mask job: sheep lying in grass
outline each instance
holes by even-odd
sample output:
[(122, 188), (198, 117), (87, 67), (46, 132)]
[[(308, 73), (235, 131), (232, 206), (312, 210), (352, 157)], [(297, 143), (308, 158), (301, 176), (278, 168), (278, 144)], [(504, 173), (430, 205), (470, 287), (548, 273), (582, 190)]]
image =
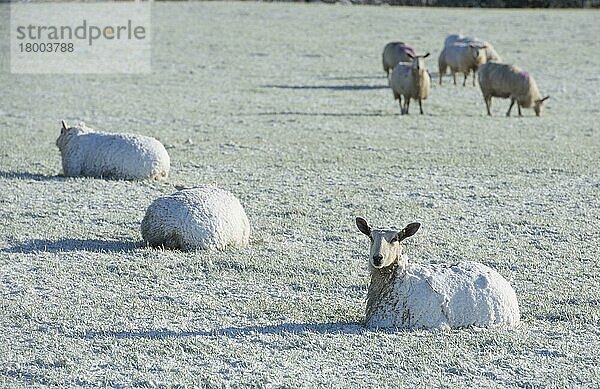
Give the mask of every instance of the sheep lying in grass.
[(396, 65), (400, 62), (411, 62), (413, 57), (416, 55), (413, 48), (403, 42), (389, 42), (384, 48), (382, 57), (383, 68), (389, 78), (389, 69), (393, 70)]
[(454, 85), (456, 85), (456, 73), (459, 72), (464, 74), (463, 86), (465, 86), (467, 78), (472, 69), (473, 73), (473, 86), (475, 86), (475, 78), (479, 65), (486, 63), (485, 46), (481, 46), (471, 43), (467, 44), (461, 43), (456, 43), (449, 46), (445, 46), (440, 54), (438, 61), (439, 71), (439, 83), (442, 84), (442, 78), (446, 73), (447, 68), (449, 67), (454, 81)]
[(522, 117), (521, 108), (529, 108), (533, 106), (536, 116), (540, 116), (545, 101), (549, 96), (542, 98), (535, 81), (529, 73), (513, 65), (493, 63), (488, 63), (481, 66), (478, 76), (480, 86), (486, 105), (488, 115), (491, 116), (491, 97), (510, 98), (511, 102), (508, 110), (505, 116), (510, 116), (511, 110), (516, 100), (518, 108), (518, 115)]
[[(409, 57), (413, 59), (412, 63), (401, 62), (395, 66), (390, 79), (390, 86), (394, 94), (394, 98), (398, 100), (401, 110), (401, 114), (408, 114), (410, 99), (418, 100), (420, 110), (420, 114), (423, 114), (422, 101), (428, 97), (430, 90), (431, 79), (426, 67), (425, 58), (429, 56), (429, 53), (421, 56), (415, 56), (409, 53)], [(404, 98), (404, 107), (402, 104), (402, 95)]]
[(56, 142), (61, 154), (63, 172), (65, 176), (83, 176), (130, 180), (147, 178), (158, 179), (167, 177), (170, 169), (170, 158), (165, 148), (158, 140), (146, 136), (131, 134), (115, 134), (95, 131), (82, 123), (74, 127), (69, 127), (66, 122), (62, 121), (61, 133)]
[(409, 264), (407, 256), (402, 253), (401, 241), (415, 234), (420, 227), (420, 223), (411, 223), (401, 230), (371, 228), (365, 219), (359, 217), (355, 219), (359, 230), (370, 238), (371, 244), (369, 264), (371, 279), (368, 291), (365, 325), (369, 328), (436, 329), (447, 329), (473, 326), (484, 327), (515, 326), (519, 323), (519, 309), (515, 292), (507, 281), (494, 270), (480, 263), (465, 261), (449, 264), (427, 265)]
[(250, 228), (249, 221), (240, 202), (232, 193), (212, 186), (200, 186), (195, 188), (181, 190), (170, 195), (161, 197), (155, 200), (148, 208), (141, 224), (142, 237), (150, 246), (184, 250), (207, 249), (223, 250), (228, 246), (239, 247), (246, 247), (249, 242)]
[(465, 43), (467, 44), (472, 43), (480, 46), (485, 47), (486, 56), (487, 62), (493, 61), (496, 62), (502, 62), (501, 58), (495, 50), (492, 44), (488, 42), (475, 37), (471, 37), (465, 36), (458, 34), (452, 34), (447, 36), (444, 42), (444, 46), (450, 46), (456, 43)]

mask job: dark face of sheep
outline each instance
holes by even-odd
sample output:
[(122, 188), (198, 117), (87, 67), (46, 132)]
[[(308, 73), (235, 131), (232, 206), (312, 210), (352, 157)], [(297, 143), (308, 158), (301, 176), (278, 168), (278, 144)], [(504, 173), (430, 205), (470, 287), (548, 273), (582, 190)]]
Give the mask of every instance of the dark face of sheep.
[(543, 109), (544, 101), (548, 99), (551, 96), (547, 96), (543, 98), (538, 100), (535, 100), (534, 109), (536, 116), (540, 116), (542, 109)]
[(420, 223), (414, 223), (408, 224), (403, 230), (387, 229), (375, 229), (371, 228), (366, 220), (360, 217), (356, 217), (356, 225), (361, 232), (369, 237), (371, 241), (369, 262), (371, 267), (378, 269), (387, 267), (395, 263), (401, 257), (402, 249), (400, 242), (406, 238), (415, 234), (420, 227)]

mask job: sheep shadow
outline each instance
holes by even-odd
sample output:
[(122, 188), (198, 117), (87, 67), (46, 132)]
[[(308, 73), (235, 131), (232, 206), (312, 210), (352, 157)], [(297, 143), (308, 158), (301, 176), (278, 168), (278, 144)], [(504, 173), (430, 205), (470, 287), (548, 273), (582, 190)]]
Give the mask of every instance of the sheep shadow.
[(66, 177), (59, 175), (48, 176), (48, 175), (37, 174), (26, 172), (14, 172), (0, 171), (0, 178), (11, 179), (23, 180), (44, 181), (65, 181)]
[(364, 75), (366, 76), (349, 76), (341, 77), (343, 76), (324, 77), (320, 77), (320, 79), (338, 81), (338, 80), (342, 81), (355, 80), (362, 80), (371, 79), (376, 80), (385, 79), (385, 74), (384, 76), (383, 72), (381, 76)]
[(361, 334), (367, 331), (360, 323), (343, 323), (286, 323), (275, 325), (240, 327), (230, 327), (208, 331), (181, 331), (163, 330), (121, 331), (87, 331), (82, 337), (86, 339), (110, 338), (125, 339), (159, 339), (176, 338), (199, 337), (217, 337), (240, 338), (259, 334), (266, 335), (303, 334), (309, 333), (322, 334)]
[(265, 85), (261, 85), (262, 88), (287, 89), (296, 90), (322, 90), (345, 91), (355, 91), (368, 90), (385, 89), (390, 88), (386, 85), (364, 85), (360, 84), (346, 85), (294, 85), (272, 84), (267, 84)]
[(293, 116), (313, 116), (336, 117), (373, 117), (392, 116), (396, 116), (400, 114), (396, 113), (392, 114), (388, 113), (380, 113), (374, 112), (370, 113), (352, 112), (345, 113), (327, 112), (308, 112), (286, 111), (279, 112), (261, 112), (256, 115), (263, 116), (290, 115)]
[(146, 247), (144, 242), (121, 241), (113, 240), (85, 239), (80, 239), (66, 238), (57, 240), (45, 239), (35, 239), (20, 243), (1, 249), (0, 252), (11, 253), (21, 253), (28, 254), (40, 252), (46, 252), (53, 253), (75, 251), (106, 252), (127, 252)]

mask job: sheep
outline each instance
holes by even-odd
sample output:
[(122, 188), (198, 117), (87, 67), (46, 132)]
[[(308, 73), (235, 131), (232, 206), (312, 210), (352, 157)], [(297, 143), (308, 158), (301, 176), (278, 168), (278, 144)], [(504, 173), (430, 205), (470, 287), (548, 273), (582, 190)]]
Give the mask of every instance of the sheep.
[(460, 72), (464, 74), (463, 86), (465, 86), (468, 75), (472, 69), (473, 73), (473, 86), (475, 86), (475, 79), (477, 70), (480, 65), (487, 62), (484, 50), (486, 46), (481, 46), (471, 43), (467, 44), (461, 43), (456, 43), (450, 46), (445, 46), (440, 54), (438, 61), (439, 69), (439, 83), (442, 84), (442, 77), (446, 74), (446, 70), (449, 66), (455, 84), (456, 86), (456, 73)]
[(411, 62), (415, 54), (414, 49), (410, 46), (402, 42), (389, 42), (384, 48), (383, 52), (382, 57), (383, 68), (386, 73), (386, 75), (389, 79), (389, 71), (395, 67), (399, 62)]
[(480, 86), (486, 106), (488, 115), (491, 116), (491, 97), (510, 98), (511, 102), (508, 110), (505, 116), (510, 116), (511, 110), (516, 100), (518, 109), (518, 115), (522, 117), (521, 108), (529, 108), (533, 106), (536, 116), (540, 116), (544, 103), (550, 97), (548, 96), (542, 98), (535, 81), (529, 73), (516, 66), (491, 62), (481, 66), (479, 72), (478, 77)]
[(401, 230), (394, 229), (372, 228), (365, 219), (358, 217), (355, 222), (359, 230), (371, 239), (369, 263), (371, 279), (368, 289), (365, 324), (369, 329), (434, 329), (443, 330), (474, 326), (479, 327), (511, 327), (519, 325), (519, 309), (515, 292), (509, 283), (494, 270), (480, 263), (469, 261), (460, 261), (453, 263), (422, 265), (409, 263), (408, 258), (402, 251), (401, 241), (415, 234), (420, 227), (420, 223), (411, 223)]
[(501, 58), (495, 50), (492, 44), (488, 42), (475, 37), (471, 37), (465, 36), (458, 34), (452, 34), (447, 36), (444, 42), (444, 46), (450, 46), (456, 43), (473, 43), (480, 46), (485, 46), (486, 55), (487, 63), (492, 61), (497, 62), (502, 62)]
[[(390, 80), (390, 87), (393, 91), (394, 99), (398, 99), (401, 110), (401, 114), (408, 114), (410, 99), (418, 100), (420, 110), (420, 114), (423, 114), (422, 101), (427, 98), (430, 92), (431, 79), (424, 60), (431, 53), (427, 53), (421, 56), (415, 56), (409, 53), (409, 57), (413, 59), (412, 63), (401, 62), (397, 64), (392, 73)], [(402, 104), (402, 96), (404, 96), (404, 108)]]
[(206, 250), (223, 250), (228, 246), (242, 248), (248, 246), (250, 233), (250, 224), (242, 206), (236, 197), (228, 191), (211, 186), (204, 186), (180, 190), (170, 195), (160, 197), (153, 201), (147, 210), (141, 224), (141, 233), (144, 241), (151, 247), (161, 247), (169, 249), (177, 249), (185, 251), (201, 249)]
[(82, 122), (79, 126), (69, 127), (66, 122), (62, 121), (61, 133), (56, 142), (62, 158), (62, 167), (64, 175), (69, 177), (82, 176), (129, 180), (152, 178), (157, 180), (167, 177), (170, 169), (170, 158), (164, 146), (156, 138), (133, 134), (115, 134), (103, 132), (98, 132), (88, 127)]

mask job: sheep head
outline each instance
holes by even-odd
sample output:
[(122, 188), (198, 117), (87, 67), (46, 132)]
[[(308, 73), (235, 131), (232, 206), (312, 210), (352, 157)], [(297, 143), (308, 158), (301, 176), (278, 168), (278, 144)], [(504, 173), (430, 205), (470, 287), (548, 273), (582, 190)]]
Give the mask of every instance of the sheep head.
[(369, 237), (371, 241), (369, 263), (372, 268), (379, 269), (387, 267), (392, 265), (400, 259), (402, 252), (401, 241), (415, 234), (420, 227), (420, 223), (410, 223), (403, 230), (371, 228), (365, 219), (358, 217), (356, 219), (356, 225), (361, 232)]
[(551, 96), (547, 96), (541, 99), (535, 100), (534, 109), (536, 116), (540, 116), (542, 109), (543, 109), (544, 101), (548, 99)]
[(471, 54), (472, 54), (474, 61), (475, 66), (481, 65), (487, 62), (487, 56), (486, 51), (487, 45), (481, 45), (477, 44), (471, 43), (469, 45)]
[(425, 63), (424, 58), (427, 58), (430, 54), (429, 52), (424, 55), (414, 55), (410, 53), (406, 54), (413, 60), (412, 63), (412, 70), (415, 75), (418, 75), (422, 73), (427, 71), (427, 68)]

